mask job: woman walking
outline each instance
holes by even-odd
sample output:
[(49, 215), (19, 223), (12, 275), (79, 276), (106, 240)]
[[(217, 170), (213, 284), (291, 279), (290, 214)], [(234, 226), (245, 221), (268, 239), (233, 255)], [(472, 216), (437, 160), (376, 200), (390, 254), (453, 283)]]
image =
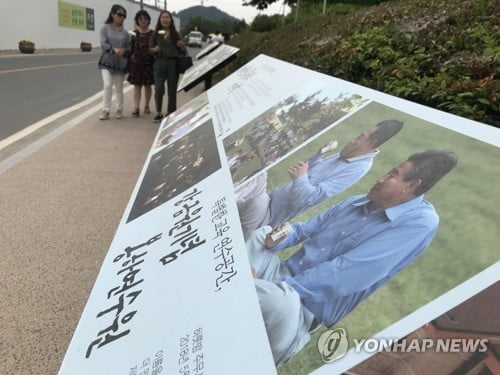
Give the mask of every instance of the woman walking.
[(98, 118), (101, 120), (107, 120), (110, 116), (112, 92), (113, 85), (115, 89), (116, 109), (116, 118), (121, 120), (123, 111), (123, 102), (124, 98), (123, 91), (123, 85), (124, 77), (127, 72), (127, 54), (129, 50), (129, 37), (127, 32), (122, 25), (126, 16), (126, 11), (121, 5), (113, 5), (106, 21), (100, 31), (100, 41), (102, 52), (98, 65), (98, 67), (101, 71), (103, 79), (104, 90), (102, 115)]
[(176, 29), (170, 12), (165, 10), (160, 13), (151, 45), (151, 50), (157, 57), (154, 66), (155, 100), (157, 115), (152, 122), (161, 122), (163, 117), (162, 108), (163, 97), (165, 93), (165, 79), (167, 82), (167, 91), (168, 99), (167, 116), (176, 110), (176, 96), (178, 79), (179, 75), (176, 64), (178, 55), (186, 54), (185, 43), (180, 37)]
[(132, 43), (132, 53), (129, 62), (129, 71), (128, 82), (134, 85), (134, 110), (131, 115), (137, 118), (140, 114), (140, 103), (142, 87), (144, 87), (145, 99), (144, 110), (144, 114), (150, 114), (150, 110), (149, 106), (152, 94), (152, 89), (151, 85), (154, 83), (153, 68), (154, 57), (150, 51), (154, 31), (149, 29), (151, 18), (147, 11), (141, 10), (135, 14), (135, 22), (137, 26)]

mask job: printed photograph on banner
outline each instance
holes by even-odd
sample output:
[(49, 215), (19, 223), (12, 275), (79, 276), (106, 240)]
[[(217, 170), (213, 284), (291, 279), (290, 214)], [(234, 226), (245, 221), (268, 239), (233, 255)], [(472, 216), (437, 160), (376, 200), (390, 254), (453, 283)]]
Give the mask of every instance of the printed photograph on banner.
[[(329, 329), (341, 328), (353, 336), (369, 338), (498, 261), (497, 245), (500, 240), (500, 234), (496, 228), (500, 215), (492, 201), (500, 183), (499, 148), (372, 101), (310, 141), (254, 179), (253, 192), (247, 189), (246, 195), (236, 192), (238, 209), (261, 307), (275, 362), (280, 374), (307, 373), (325, 364), (317, 345), (322, 334)], [(443, 312), (452, 306), (443, 306)]]
[[(500, 370), (500, 290), (500, 282), (497, 282), (476, 295), (448, 311), (397, 341), (391, 338), (367, 339), (348, 338), (355, 341), (355, 351), (363, 351), (375, 354), (355, 367), (350, 369), (348, 373), (352, 375), (359, 375), (398, 374), (402, 375), (423, 374), (498, 374)], [(321, 350), (329, 351), (325, 345)]]
[(129, 222), (157, 207), (190, 188), (221, 168), (212, 121), (208, 119), (206, 122), (174, 142), (168, 145), (152, 156), (127, 221)]
[(168, 116), (162, 121), (161, 126), (162, 129), (170, 127), (173, 124), (182, 119), (186, 116), (198, 110), (202, 107), (208, 104), (208, 96), (206, 92), (204, 92), (180, 107), (173, 113)]
[(300, 91), (290, 96), (273, 106), (250, 122), (224, 139), (224, 146), (233, 181), (236, 187), (246, 183), (262, 169), (273, 164), (307, 140), (324, 130), (349, 113), (355, 110), (367, 101), (358, 95), (340, 91), (331, 85), (327, 86), (321, 82), (312, 82)]
[(189, 133), (192, 130), (203, 124), (211, 118), (207, 95), (203, 94), (200, 99), (196, 98), (168, 117), (157, 140), (155, 142), (153, 146), (154, 149), (159, 149), (174, 142), (178, 139)]

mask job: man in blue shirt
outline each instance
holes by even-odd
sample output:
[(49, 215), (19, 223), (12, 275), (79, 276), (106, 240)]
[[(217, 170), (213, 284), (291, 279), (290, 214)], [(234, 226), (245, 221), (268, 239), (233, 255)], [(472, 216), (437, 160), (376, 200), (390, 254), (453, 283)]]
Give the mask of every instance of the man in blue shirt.
[(267, 176), (264, 174), (257, 178), (255, 186), (251, 192), (246, 194), (239, 194), (237, 200), (240, 219), (245, 239), (254, 230), (265, 225), (275, 226), (291, 219), (329, 198), (334, 197), (357, 182), (371, 169), (374, 157), (380, 152), (377, 148), (398, 133), (403, 126), (403, 122), (396, 120), (385, 120), (368, 129), (349, 142), (340, 152), (325, 158), (321, 158), (322, 154), (328, 152), (328, 145), (322, 148), (306, 162), (297, 163), (288, 170), (291, 181), (280, 186), (269, 193), (265, 192)]
[[(347, 315), (361, 302), (416, 259), (430, 243), (437, 230), (439, 219), (432, 205), (423, 199), (423, 194), (428, 190), (457, 164), (456, 154), (449, 151), (430, 150), (414, 154), (376, 181), (368, 194), (350, 197), (302, 223), (293, 223), (291, 233), (276, 240), (271, 239), (271, 227), (263, 227), (253, 232), (247, 243), (249, 257), (256, 281), (256, 288), (274, 358), (277, 365), (283, 364), (304, 346), (310, 339), (309, 331), (316, 325), (332, 326)], [(302, 247), (285, 261), (280, 260), (276, 252), (302, 242)]]

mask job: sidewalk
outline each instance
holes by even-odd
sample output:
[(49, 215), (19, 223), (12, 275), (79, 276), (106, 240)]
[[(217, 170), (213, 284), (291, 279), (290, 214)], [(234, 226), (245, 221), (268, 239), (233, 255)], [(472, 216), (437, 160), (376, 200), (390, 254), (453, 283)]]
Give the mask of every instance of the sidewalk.
[[(125, 117), (121, 120), (98, 121), (100, 106), (98, 101), (92, 106), (70, 115), (73, 119), (89, 110), (91, 115), (0, 175), (0, 225), (1, 231), (0, 254), (0, 287), (2, 291), (0, 302), (0, 367), (3, 374), (55, 374), (58, 370), (108, 249), (157, 131), (159, 125), (152, 123), (153, 114), (132, 119), (132, 90), (125, 97)], [(181, 106), (202, 92), (204, 88), (200, 85), (187, 92), (178, 93), (178, 106)], [(60, 128), (57, 124), (37, 136), (40, 140)], [(27, 145), (25, 141), (12, 149), (14, 153)]]

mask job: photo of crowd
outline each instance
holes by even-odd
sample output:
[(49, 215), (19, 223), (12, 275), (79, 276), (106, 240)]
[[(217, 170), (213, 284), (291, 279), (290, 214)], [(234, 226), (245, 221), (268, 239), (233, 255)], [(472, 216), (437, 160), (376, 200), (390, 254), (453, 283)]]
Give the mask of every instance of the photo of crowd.
[(367, 101), (358, 95), (338, 91), (314, 83), (275, 105), (228, 137), (223, 140), (227, 159), (230, 165), (233, 182), (236, 186), (244, 182), (264, 168), (274, 163), (304, 142), (321, 132), (349, 113), (353, 111)]
[(142, 183), (128, 218), (127, 223), (157, 207), (190, 188), (221, 168), (220, 160), (218, 153), (213, 125), (210, 119), (203, 124), (174, 142), (169, 144), (157, 153), (153, 155), (147, 169)]
[(207, 103), (199, 107), (190, 107), (177, 116), (173, 118), (161, 132), (153, 147), (159, 149), (176, 141), (211, 118), (210, 113), (210, 108), (208, 103)]
[(166, 129), (177, 122), (181, 120), (186, 116), (198, 111), (202, 107), (208, 105), (208, 96), (206, 92), (199, 95), (178, 109), (173, 113), (168, 116), (162, 121), (161, 126), (162, 129)]

